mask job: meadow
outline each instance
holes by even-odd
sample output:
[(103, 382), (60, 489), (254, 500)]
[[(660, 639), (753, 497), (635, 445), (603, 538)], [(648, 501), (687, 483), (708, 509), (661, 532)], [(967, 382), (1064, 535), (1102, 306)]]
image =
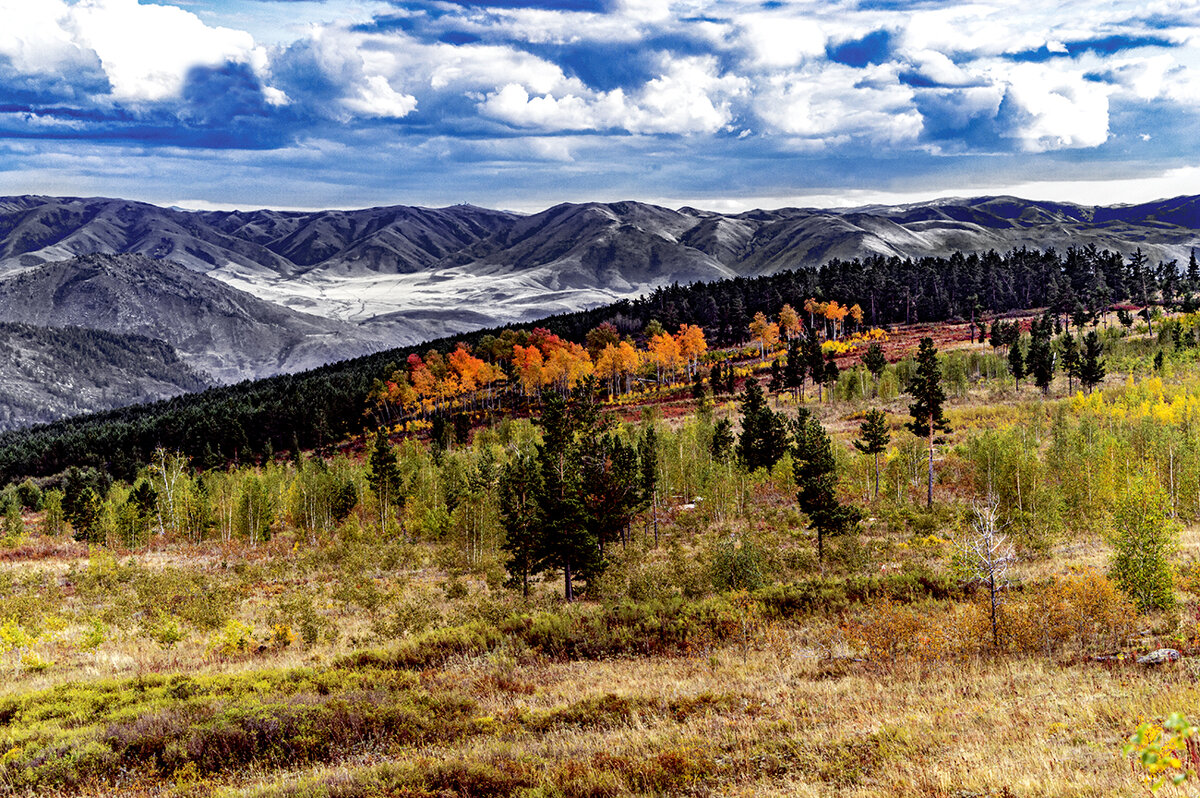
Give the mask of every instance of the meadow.
[[(772, 391), (768, 406), (788, 417), (807, 409), (833, 437), (839, 498), (864, 514), (856, 530), (829, 539), (822, 559), (797, 499), (791, 452), (753, 473), (712, 443), (724, 418), (741, 428), (740, 393), (716, 395), (681, 386), (620, 396), (600, 404), (618, 438), (640, 442), (652, 427), (657, 438), (654, 490), (575, 602), (566, 603), (558, 573), (537, 576), (525, 597), (507, 567), (499, 482), (505, 465), (543, 439), (536, 417), (497, 416), (446, 446), (421, 419), (391, 429), (403, 495), (389, 510), (372, 489), (369, 436), (312, 451), (200, 472), (180, 455), (165, 451), (130, 484), (86, 472), (8, 487), (0, 568), (0, 792), (17, 795), (449, 796), (791, 795), (1116, 796), (1148, 789), (1144, 770), (1121, 748), (1140, 723), (1161, 725), (1173, 711), (1197, 715), (1200, 638), (1200, 358), (1191, 315), (1147, 325), (1100, 321), (1108, 377), (1091, 393), (1071, 391), (1062, 373), (1044, 391), (1012, 379), (1004, 349), (972, 341), (965, 325), (899, 328), (887, 337), (888, 364), (876, 378), (850, 349), (840, 354), (840, 374), (825, 395)], [(927, 443), (906, 430), (917, 339), (932, 334), (938, 346), (949, 430), (935, 448), (933, 504), (926, 504)], [(1114, 569), (1132, 507), (1163, 537), (1170, 570), (1166, 594), (1140, 592)], [(1011, 554), (993, 593), (970, 554), (983, 508), (992, 508)], [(868, 410), (882, 409), (890, 435), (875, 491), (875, 459), (852, 448)], [(769, 361), (750, 348), (708, 354), (733, 360), (737, 383), (769, 377)], [(1136, 656), (1163, 647), (1181, 651), (1182, 660), (1153, 668), (1135, 663)], [(92, 503), (71, 507), (86, 487)]]

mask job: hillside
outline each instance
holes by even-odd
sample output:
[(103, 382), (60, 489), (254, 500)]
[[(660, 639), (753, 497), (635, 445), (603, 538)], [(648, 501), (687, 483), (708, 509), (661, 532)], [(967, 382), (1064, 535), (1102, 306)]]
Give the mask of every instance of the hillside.
[[(828, 343), (851, 347), (882, 340), (889, 360), (869, 374), (851, 353), (822, 394), (769, 388), (770, 363), (784, 347), (736, 346), (707, 352), (701, 387), (717, 363), (739, 390), (694, 393), (681, 364), (665, 383), (608, 400), (577, 386), (568, 400), (548, 385), (541, 400), (484, 419), (464, 436), (440, 436), (420, 411), (387, 433), (333, 440), (319, 451), (276, 452), (227, 464), (163, 452), (122, 480), (119, 465), (76, 459), (62, 477), (10, 484), (0, 492), (4, 696), (0, 696), (0, 791), (13, 795), (415, 798), (736, 795), (964, 796), (1136, 794), (1172, 713), (1191, 711), (1200, 693), (1189, 675), (1200, 654), (1200, 506), (1195, 503), (1200, 367), (1196, 312), (1155, 319), (1160, 335), (1111, 315), (1057, 336), (1053, 315), (1017, 313), (1001, 321), (1014, 337), (1000, 347), (979, 341), (966, 324), (922, 324)], [(1043, 386), (1013, 380), (1003, 346), (1064, 352), (1080, 337), (1101, 349), (1084, 395), (1060, 369)], [(917, 342), (940, 377), (947, 428), (934, 445), (908, 431)], [(852, 445), (873, 417), (884, 441), (875, 456)], [(186, 419), (186, 432), (211, 444), (209, 427)], [(1192, 780), (1181, 759), (1166, 772)]]
[(150, 338), (69, 327), (48, 328), (0, 322), (0, 430), (14, 429), (67, 416), (149, 402), (209, 387), (207, 381), (181, 361), (172, 347)]
[(370, 325), (372, 333), (401, 345), (487, 325), (480, 308), (492, 324), (515, 323), (635, 297), (665, 285), (815, 268), (833, 259), (937, 257), (949, 250), (979, 253), (1025, 247), (1060, 250), (1091, 245), (1127, 255), (1140, 248), (1152, 261), (1185, 261), (1200, 238), (1200, 197), (1183, 197), (1138, 205), (1101, 207), (990, 197), (847, 209), (786, 208), (725, 214), (691, 208), (675, 210), (638, 202), (563, 204), (526, 216), (463, 205), (437, 209), (400, 206), (349, 211), (285, 212), (272, 211), (190, 212), (106, 198), (9, 197), (0, 200), (0, 272), (90, 253), (136, 253), (175, 261), (260, 298), (307, 313)]
[(379, 340), (349, 324), (299, 313), (258, 299), (169, 260), (159, 260), (140, 255), (91, 255), (34, 267), (0, 280), (0, 320), (44, 327), (78, 327), (154, 338), (170, 344), (184, 361), (214, 382), (228, 383), (277, 373), (303, 370), (379, 348)]

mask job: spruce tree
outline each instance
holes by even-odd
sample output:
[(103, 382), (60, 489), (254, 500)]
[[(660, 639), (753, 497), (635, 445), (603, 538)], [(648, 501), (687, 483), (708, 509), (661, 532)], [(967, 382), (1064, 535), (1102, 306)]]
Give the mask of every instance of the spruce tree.
[(855, 448), (862, 453), (874, 456), (874, 498), (878, 497), (880, 480), (879, 473), (879, 456), (886, 451), (891, 439), (891, 433), (887, 423), (885, 412), (876, 408), (868, 410), (860, 427), (860, 438), (854, 442)]
[(1025, 360), (1018, 340), (1013, 342), (1010, 346), (1009, 350), (1008, 359), (1009, 370), (1014, 379), (1016, 388), (1019, 392), (1021, 378), (1022, 380), (1027, 374)]
[(862, 357), (862, 363), (872, 375), (877, 383), (887, 365), (887, 361), (881, 343), (877, 341), (873, 341), (869, 345), (866, 351)]
[(1028, 356), (1028, 367), (1036, 385), (1041, 389), (1044, 395), (1048, 394), (1049, 388), (1053, 379), (1055, 368), (1054, 354), (1051, 344), (1052, 321), (1048, 318), (1034, 322)]
[(727, 418), (722, 418), (715, 424), (710, 445), (710, 452), (713, 459), (717, 461), (724, 461), (728, 458), (734, 447), (734, 437), (732, 429), (732, 422)]
[(528, 597), (530, 576), (541, 570), (540, 556), (544, 548), (542, 544), (543, 524), (540, 500), (543, 490), (542, 473), (536, 458), (524, 453), (518, 453), (502, 470), (499, 483), (499, 511), (506, 535), (501, 548), (508, 556), (506, 563), (511, 583), (520, 583), (523, 596)]
[(815, 331), (810, 331), (803, 344), (804, 357), (808, 373), (811, 377), (814, 384), (818, 389), (818, 400), (823, 398), (822, 389), (825, 371), (825, 360), (820, 342), (816, 335)]
[(928, 487), (927, 504), (932, 505), (933, 470), (935, 435), (936, 431), (950, 431), (943, 414), (943, 405), (945, 401), (945, 394), (941, 384), (941, 368), (932, 338), (927, 336), (921, 339), (917, 355), (917, 371), (908, 391), (915, 401), (908, 407), (913, 420), (906, 425), (916, 436), (928, 438)]
[(1103, 345), (1096, 331), (1092, 330), (1085, 336), (1079, 378), (1087, 393), (1089, 393), (1102, 382), (1106, 374), (1105, 364), (1103, 358)]
[(737, 444), (738, 460), (751, 472), (759, 468), (771, 468), (786, 452), (788, 445), (788, 436), (786, 424), (782, 416), (768, 408), (761, 388), (756, 380), (752, 378), (747, 380), (744, 386), (741, 405), (742, 419), (742, 431)]
[(387, 522), (392, 519), (393, 512), (403, 500), (402, 491), (402, 475), (399, 467), (397, 453), (391, 445), (386, 431), (380, 429), (376, 434), (368, 460), (368, 470), (367, 480), (377, 500), (381, 533), (387, 531)]
[(797, 500), (800, 509), (808, 516), (811, 526), (817, 534), (818, 559), (823, 562), (825, 537), (850, 533), (861, 519), (861, 513), (856, 507), (839, 501), (836, 494), (837, 478), (831, 440), (818, 420), (806, 411), (802, 411), (795, 423), (795, 438), (793, 476), (798, 489)]
[(788, 345), (784, 370), (784, 385), (792, 392), (794, 397), (799, 399), (802, 394), (803, 385), (806, 375), (807, 369), (803, 354), (803, 339), (799, 336), (795, 336), (788, 341)]
[(831, 402), (834, 398), (834, 389), (840, 376), (840, 370), (836, 363), (834, 354), (831, 352), (827, 354), (823, 372), (823, 381), (827, 386), (827, 392)]
[(1065, 333), (1059, 340), (1059, 348), (1063, 370), (1068, 376), (1068, 393), (1074, 394), (1073, 380), (1077, 379), (1080, 373), (1081, 359), (1078, 343), (1075, 337), (1069, 333)]

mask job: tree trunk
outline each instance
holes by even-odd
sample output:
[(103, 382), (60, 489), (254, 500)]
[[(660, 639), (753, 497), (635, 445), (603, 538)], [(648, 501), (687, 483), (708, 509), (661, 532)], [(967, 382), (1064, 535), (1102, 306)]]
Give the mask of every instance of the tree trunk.
[(568, 602), (573, 602), (574, 598), (572, 578), (571, 564), (569, 560), (565, 563), (564, 571), (565, 600)]
[(874, 493), (874, 498), (878, 500), (879, 486), (879, 452), (874, 452), (874, 459), (875, 482)]
[(932, 417), (929, 420), (929, 450), (928, 473), (928, 483), (927, 506), (932, 507), (933, 466), (934, 452), (934, 431)]

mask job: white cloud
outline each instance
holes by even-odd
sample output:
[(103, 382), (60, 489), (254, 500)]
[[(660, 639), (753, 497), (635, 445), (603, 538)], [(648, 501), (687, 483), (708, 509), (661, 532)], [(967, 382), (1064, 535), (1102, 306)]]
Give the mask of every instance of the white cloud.
[(788, 16), (759, 14), (743, 19), (740, 23), (740, 35), (743, 42), (754, 56), (756, 65), (768, 67), (789, 67), (797, 65), (807, 59), (825, 56), (826, 37), (821, 27), (815, 20)]
[(754, 102), (756, 112), (773, 130), (807, 139), (845, 140), (849, 136), (883, 143), (898, 144), (915, 141), (922, 129), (922, 117), (912, 106), (912, 90), (898, 83), (888, 67), (859, 70), (832, 64), (821, 68), (789, 73), (772, 77), (756, 96)]
[(1024, 150), (1034, 152), (1098, 146), (1107, 140), (1109, 133), (1109, 87), (1086, 79), (1081, 73), (1051, 69), (1043, 65), (1021, 64), (1013, 67), (1003, 78), (1008, 87), (1004, 104), (1011, 104), (1009, 111), (1012, 127), (1005, 135), (1017, 139)]
[(218, 66), (227, 62), (262, 63), (251, 36), (243, 31), (209, 27), (193, 14), (173, 6), (139, 4), (136, 0), (83, 0), (70, 9), (68, 25), (74, 41), (96, 53), (110, 81), (114, 99), (125, 101), (155, 101), (178, 95), (188, 72), (196, 66)]
[(43, 73), (60, 71), (72, 65), (82, 65), (95, 60), (93, 56), (80, 46), (68, 30), (69, 6), (58, 0), (0, 0), (0, 54), (7, 56), (18, 71), (25, 73)]
[(703, 57), (681, 59), (667, 63), (663, 74), (649, 81), (636, 92), (627, 95), (621, 88), (608, 92), (585, 92), (578, 94), (532, 96), (521, 84), (511, 83), (494, 92), (489, 93), (479, 107), (484, 114), (517, 126), (550, 130), (585, 130), (622, 129), (632, 133), (663, 133), (684, 134), (717, 132), (731, 121), (730, 99), (744, 92), (747, 84), (743, 78), (719, 75), (714, 59)]
[(396, 92), (389, 84), (386, 78), (378, 75), (367, 76), (358, 90), (358, 96), (347, 98), (344, 102), (347, 107), (365, 116), (388, 117), (401, 118), (412, 112), (417, 107), (417, 100), (413, 96)]

